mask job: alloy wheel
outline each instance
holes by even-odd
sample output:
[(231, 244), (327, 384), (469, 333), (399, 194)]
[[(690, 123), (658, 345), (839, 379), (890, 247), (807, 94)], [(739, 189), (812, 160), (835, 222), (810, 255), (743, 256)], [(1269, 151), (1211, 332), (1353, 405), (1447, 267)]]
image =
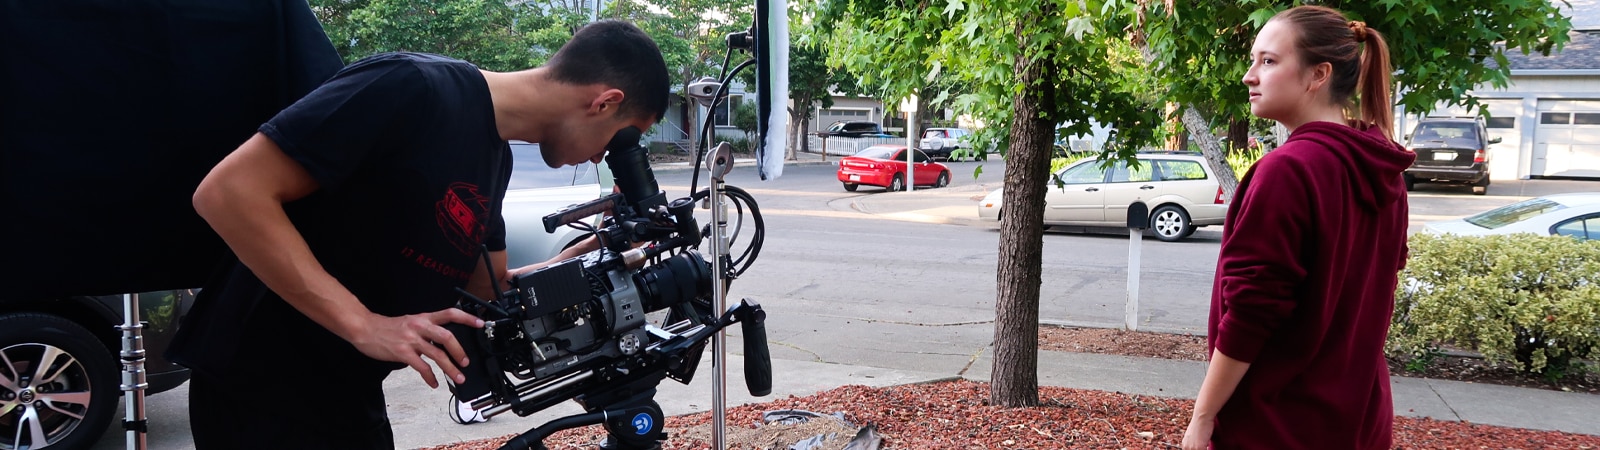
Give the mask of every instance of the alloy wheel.
[(88, 413), (92, 396), (89, 373), (85, 366), (70, 353), (55, 346), (33, 343), (23, 343), (0, 349), (0, 449), (8, 450), (49, 448), (71, 435)]

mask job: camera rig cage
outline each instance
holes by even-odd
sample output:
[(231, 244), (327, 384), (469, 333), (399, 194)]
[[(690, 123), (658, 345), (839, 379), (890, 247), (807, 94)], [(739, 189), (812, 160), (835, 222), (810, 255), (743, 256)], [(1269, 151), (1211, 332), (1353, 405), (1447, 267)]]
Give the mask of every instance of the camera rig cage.
[[(448, 327), (475, 363), (463, 368), (467, 381), (450, 387), (455, 395), (489, 418), (509, 411), (523, 417), (573, 398), (588, 412), (557, 419), (509, 440), (502, 449), (545, 449), (542, 440), (558, 430), (603, 423), (608, 435), (601, 448), (625, 450), (658, 448), (664, 438), (662, 409), (653, 399), (658, 384), (666, 377), (688, 385), (712, 336), (735, 323), (742, 325), (746, 383), (752, 396), (765, 396), (771, 392), (771, 371), (761, 306), (748, 298), (722, 312), (712, 310), (713, 283), (720, 279), (724, 289), (754, 258), (759, 251), (762, 223), (752, 198), (733, 187), (728, 195), (748, 204), (758, 235), (737, 262), (725, 255), (720, 276), (696, 249), (705, 235), (693, 215), (696, 202), (710, 196), (710, 189), (668, 202), (654, 179), (638, 129), (630, 127), (619, 132), (607, 146), (606, 160), (615, 175), (619, 193), (568, 207), (543, 218), (546, 233), (564, 225), (588, 228), (602, 245), (597, 251), (514, 276), (504, 291), (496, 285), (497, 299), (480, 299), (463, 290), (459, 307), (485, 320), (482, 329), (456, 325)], [(582, 220), (609, 211), (600, 229), (587, 226)], [(660, 327), (645, 318), (648, 313), (665, 311)]]

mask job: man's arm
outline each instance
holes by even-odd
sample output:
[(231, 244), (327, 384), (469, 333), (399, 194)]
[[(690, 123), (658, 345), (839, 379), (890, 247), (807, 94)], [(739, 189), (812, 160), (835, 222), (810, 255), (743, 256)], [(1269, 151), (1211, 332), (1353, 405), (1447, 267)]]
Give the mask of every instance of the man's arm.
[[(248, 268), (270, 288), (297, 310), (374, 359), (404, 363), (417, 370), (431, 387), (438, 387), (432, 371), (422, 357), (432, 360), (450, 377), (460, 382), (464, 379), (453, 360), (464, 366), (469, 362), (453, 336), (440, 325), (451, 321), (481, 327), (481, 321), (464, 312), (453, 308), (438, 312), (399, 317), (385, 317), (369, 311), (353, 294), (323, 269), (287, 216), (282, 204), (307, 196), (319, 188), (317, 183), (301, 165), (287, 156), (270, 138), (258, 133), (225, 158), (202, 180), (193, 197), (194, 207)], [(446, 351), (434, 346), (434, 342), (444, 346)]]
[(545, 261), (531, 264), (510, 270), (508, 274), (508, 278), (535, 270), (591, 252), (600, 248), (599, 240), (592, 235), (575, 244), (564, 249), (557, 255)]
[(470, 278), (466, 290), (480, 299), (488, 301), (496, 299), (498, 294), (496, 287), (502, 291), (508, 288), (512, 272), (504, 270), (508, 259), (506, 251), (500, 250), (488, 252), (489, 258), (495, 268), (501, 268), (500, 272), (492, 274), (493, 282), (491, 282), (490, 266), (480, 259), (477, 264), (474, 274)]

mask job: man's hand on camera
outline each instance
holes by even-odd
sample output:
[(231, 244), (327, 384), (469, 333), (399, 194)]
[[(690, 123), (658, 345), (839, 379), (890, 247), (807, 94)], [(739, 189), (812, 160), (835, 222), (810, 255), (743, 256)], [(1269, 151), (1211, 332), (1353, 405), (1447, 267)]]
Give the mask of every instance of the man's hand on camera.
[(351, 338), (350, 342), (365, 355), (378, 360), (403, 363), (417, 371), (431, 388), (438, 388), (438, 383), (432, 370), (422, 358), (425, 356), (441, 369), (449, 379), (458, 384), (464, 382), (465, 378), (459, 368), (466, 366), (471, 362), (451, 332), (442, 326), (448, 323), (458, 323), (477, 328), (483, 327), (483, 321), (460, 309), (452, 308), (435, 312), (395, 317), (390, 317), (373, 314), (364, 321), (359, 333)]

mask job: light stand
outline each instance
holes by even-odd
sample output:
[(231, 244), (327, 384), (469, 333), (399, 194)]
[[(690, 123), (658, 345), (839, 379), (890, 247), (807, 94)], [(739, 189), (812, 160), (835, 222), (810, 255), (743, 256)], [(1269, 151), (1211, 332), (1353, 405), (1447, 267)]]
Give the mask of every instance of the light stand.
[[(711, 251), (712, 273), (718, 278), (713, 283), (713, 311), (723, 311), (727, 309), (726, 298), (729, 281), (726, 266), (730, 254), (726, 235), (727, 213), (724, 195), (726, 174), (734, 167), (730, 146), (724, 141), (713, 150), (709, 136), (702, 136), (702, 141), (706, 143), (704, 156), (710, 180), (708, 186), (709, 194), (701, 206), (711, 211)], [(712, 391), (713, 395), (712, 408), (712, 447), (720, 450), (725, 448), (726, 370), (726, 332), (720, 329), (712, 337)], [(723, 93), (723, 83), (706, 77), (690, 85), (689, 96), (710, 110)]]
[(123, 427), (126, 431), (126, 448), (130, 450), (142, 450), (146, 448), (147, 424), (145, 413), (144, 394), (148, 386), (145, 369), (145, 352), (142, 333), (143, 324), (140, 320), (138, 294), (124, 294), (124, 323), (117, 327), (122, 333), (122, 349), (119, 356), (122, 364), (122, 382), (119, 389), (124, 392), (125, 412)]

